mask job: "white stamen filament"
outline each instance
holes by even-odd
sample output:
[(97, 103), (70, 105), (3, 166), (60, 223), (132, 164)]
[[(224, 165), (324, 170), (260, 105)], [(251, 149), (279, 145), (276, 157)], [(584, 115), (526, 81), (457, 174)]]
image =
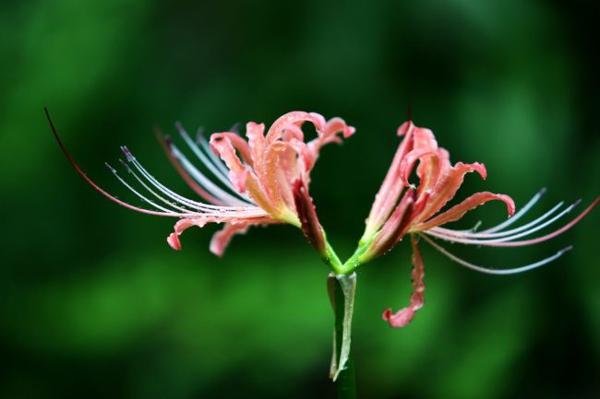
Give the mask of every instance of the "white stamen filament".
[(113, 174), (121, 183), (138, 197), (142, 200), (150, 205), (155, 208), (163, 211), (170, 216), (178, 217), (182, 217), (187, 216), (180, 213), (174, 212), (170, 209), (164, 207), (155, 203), (147, 198), (136, 190), (123, 179), (118, 173), (115, 168), (113, 168), (110, 164), (106, 163), (105, 164)]
[[(206, 204), (191, 200), (176, 193), (166, 187), (155, 179), (139, 162), (127, 148), (123, 146), (122, 149), (128, 161), (155, 187), (170, 198), (193, 209), (204, 212), (220, 211), (229, 213), (234, 212), (245, 211), (252, 206), (221, 206)], [(257, 209), (261, 208), (255, 207)]]
[(208, 157), (202, 152), (196, 143), (190, 138), (188, 134), (178, 122), (176, 125), (180, 135), (192, 151), (205, 166), (224, 184), (230, 189), (235, 192), (235, 190), (232, 185), (227, 176), (227, 171), (221, 162), (215, 157), (210, 157), (211, 151)]
[(549, 220), (526, 231), (502, 238), (489, 240), (467, 238), (457, 235), (452, 235), (438, 232), (434, 229), (424, 231), (423, 233), (452, 242), (466, 244), (470, 244), (486, 246), (518, 246), (520, 242), (519, 241), (510, 243), (509, 241), (512, 241), (518, 238), (532, 234), (537, 231), (542, 229), (548, 225), (551, 224), (572, 210), (581, 201), (577, 201)]
[(487, 267), (479, 266), (464, 260), (451, 253), (447, 250), (425, 235), (421, 235), (421, 237), (441, 253), (457, 263), (467, 268), (483, 273), (497, 275), (507, 275), (521, 273), (543, 266), (555, 260), (568, 251), (572, 249), (572, 245), (561, 250), (549, 257), (527, 265), (514, 268), (504, 269), (489, 268)]
[[(194, 213), (194, 212), (182, 206), (177, 206), (180, 204), (177, 202), (172, 202), (168, 200), (161, 196), (149, 187), (137, 173), (130, 168), (128, 164), (121, 159), (119, 160), (126, 169), (128, 173), (134, 177), (138, 182), (142, 186), (149, 192), (158, 199), (165, 204), (180, 211), (188, 213)], [(113, 169), (113, 173), (117, 173)]]
[(514, 229), (495, 233), (491, 233), (481, 232), (477, 233), (469, 232), (463, 232), (451, 229), (439, 227), (433, 228), (430, 230), (443, 234), (455, 236), (459, 237), (480, 238), (489, 238), (502, 237), (517, 233), (526, 230), (535, 226), (542, 222), (550, 216), (560, 208), (565, 202), (560, 202), (547, 212), (536, 219), (526, 224)]
[(182, 218), (187, 217), (204, 217), (211, 216), (216, 217), (220, 216), (229, 217), (238, 217), (247, 218), (262, 217), (266, 215), (266, 214), (261, 208), (249, 206), (246, 210), (232, 211), (214, 209), (209, 211), (193, 212), (188, 209), (182, 208), (177, 205), (184, 205), (186, 204), (173, 203), (162, 197), (155, 192), (149, 187), (144, 182), (128, 165), (121, 160), (130, 174), (132, 174), (141, 185), (152, 194), (166, 204), (176, 209), (182, 210), (184, 212), (174, 212), (148, 199), (136, 190), (122, 178), (112, 166), (106, 163), (106, 165), (122, 184), (144, 201), (156, 208), (166, 212), (166, 216), (170, 216)]

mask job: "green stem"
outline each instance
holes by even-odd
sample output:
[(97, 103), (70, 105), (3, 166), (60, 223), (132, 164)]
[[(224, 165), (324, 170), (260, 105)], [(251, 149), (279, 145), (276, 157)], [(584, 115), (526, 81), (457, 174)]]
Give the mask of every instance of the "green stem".
[(330, 274), (328, 280), (328, 289), (335, 317), (334, 338), (334, 351), (332, 361), (332, 366), (330, 372), (335, 384), (338, 399), (352, 399), (356, 398), (356, 389), (355, 372), (350, 353), (350, 337), (354, 298), (356, 283), (356, 274), (348, 275), (337, 275)]

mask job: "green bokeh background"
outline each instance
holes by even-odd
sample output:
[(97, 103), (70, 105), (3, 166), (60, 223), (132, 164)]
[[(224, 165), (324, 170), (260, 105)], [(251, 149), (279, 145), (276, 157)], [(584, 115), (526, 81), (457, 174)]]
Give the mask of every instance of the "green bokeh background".
[[(480, 189), (509, 193), (520, 206), (543, 185), (549, 189), (537, 213), (561, 200), (592, 200), (600, 189), (599, 89), (598, 4), (581, 1), (444, 1), (244, 2), (27, 0), (0, 4), (0, 178), (3, 234), (0, 274), (0, 396), (8, 398), (93, 397), (170, 398), (252, 397), (277, 398), (332, 397), (333, 389), (327, 378), (332, 320), (325, 290), (326, 269), (296, 230), (288, 226), (258, 228), (235, 240), (221, 260), (206, 249), (216, 226), (189, 230), (182, 238), (184, 251), (174, 252), (164, 242), (172, 221), (133, 213), (99, 197), (73, 173), (51, 137), (41, 109), (47, 104), (66, 143), (89, 174), (115, 194), (126, 192), (102, 165), (119, 157), (118, 145), (127, 144), (152, 172), (185, 194), (189, 192), (167, 162), (151, 133), (155, 124), (171, 132), (176, 119), (192, 130), (201, 124), (209, 131), (225, 130), (238, 121), (271, 121), (289, 110), (308, 110), (345, 118), (358, 132), (343, 145), (326, 147), (313, 173), (311, 191), (330, 239), (343, 258), (352, 252), (373, 199), (398, 143), (395, 130), (411, 109), (416, 124), (432, 128), (455, 160), (485, 162), (490, 176), (486, 182), (469, 175), (459, 197)], [(404, 306), (410, 291), (410, 252), (405, 242), (388, 255), (360, 269), (353, 346), (362, 398), (437, 398), (592, 397), (600, 392), (600, 270), (598, 258), (598, 211), (573, 230), (551, 242), (529, 248), (491, 250), (453, 246), (454, 251), (483, 265), (514, 266), (545, 257), (572, 242), (576, 249), (545, 269), (506, 278), (483, 275), (461, 268), (425, 245), (427, 304), (408, 328), (393, 331), (380, 319), (383, 308)], [(502, 204), (491, 204), (469, 215), (461, 227), (482, 219), (490, 224), (502, 220)]]

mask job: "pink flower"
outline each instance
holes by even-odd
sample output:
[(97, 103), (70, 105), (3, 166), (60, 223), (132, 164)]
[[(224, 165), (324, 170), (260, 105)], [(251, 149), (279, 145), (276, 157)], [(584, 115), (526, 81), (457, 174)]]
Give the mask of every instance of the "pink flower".
[[(509, 274), (529, 270), (546, 264), (556, 259), (572, 247), (568, 247), (545, 259), (525, 266), (509, 269), (494, 269), (481, 267), (461, 259), (449, 252), (432, 239), (436, 238), (451, 242), (481, 246), (512, 247), (536, 244), (552, 238), (568, 230), (594, 208), (599, 202), (598, 198), (582, 212), (568, 223), (551, 233), (536, 238), (522, 239), (546, 227), (572, 211), (577, 203), (560, 210), (563, 206), (562, 202), (538, 218), (517, 228), (507, 228), (520, 219), (539, 199), (545, 190), (539, 191), (516, 215), (514, 201), (507, 195), (488, 192), (475, 193), (458, 204), (442, 212), (445, 205), (455, 196), (467, 173), (476, 172), (484, 179), (488, 176), (484, 165), (479, 163), (465, 164), (461, 162), (451, 165), (447, 151), (439, 147), (431, 130), (417, 127), (410, 120), (399, 127), (397, 135), (405, 137), (400, 144), (366, 221), (366, 228), (356, 253), (348, 262), (353, 268), (391, 250), (406, 234), (410, 234), (413, 251), (413, 292), (408, 306), (394, 313), (390, 309), (384, 310), (383, 317), (392, 327), (402, 327), (408, 324), (424, 303), (424, 265), (418, 246), (420, 237), (449, 258), (466, 267), (490, 274)], [(491, 200), (499, 200), (505, 204), (509, 218), (497, 226), (478, 232), (474, 230), (455, 230), (439, 226), (459, 220), (467, 212)], [(410, 184), (408, 180), (416, 166), (417, 186)]]
[[(323, 231), (318, 221), (308, 190), (310, 175), (323, 145), (334, 142), (339, 143), (353, 134), (355, 130), (338, 117), (327, 121), (320, 114), (295, 111), (285, 114), (275, 121), (265, 134), (265, 125), (249, 122), (246, 126), (246, 140), (234, 132), (222, 132), (212, 134), (208, 143), (201, 134), (195, 142), (178, 123), (177, 128), (183, 140), (197, 159), (202, 163), (211, 176), (204, 173), (167, 137), (159, 137), (168, 156), (176, 169), (201, 200), (191, 199), (174, 192), (148, 172), (126, 147), (121, 147), (127, 162), (121, 161), (132, 178), (128, 180), (107, 164), (118, 180), (147, 206), (142, 207), (125, 202), (106, 192), (86, 175), (63, 145), (46, 110), (46, 114), (53, 132), (61, 148), (79, 175), (101, 194), (124, 207), (147, 214), (177, 218), (173, 233), (168, 236), (167, 242), (175, 250), (181, 250), (180, 235), (188, 228), (194, 226), (202, 227), (209, 223), (224, 223), (224, 228), (216, 233), (211, 241), (210, 250), (217, 255), (222, 255), (234, 234), (245, 233), (250, 226), (285, 223), (301, 227), (310, 242), (324, 257), (333, 256), (327, 250)], [(318, 136), (306, 143), (302, 129), (304, 122), (313, 124)]]

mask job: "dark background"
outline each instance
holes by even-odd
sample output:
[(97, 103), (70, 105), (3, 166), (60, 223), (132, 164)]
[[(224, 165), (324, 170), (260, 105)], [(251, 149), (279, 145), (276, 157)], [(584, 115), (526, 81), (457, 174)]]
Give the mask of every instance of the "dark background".
[[(365, 217), (398, 143), (395, 131), (411, 107), (416, 124), (434, 129), (441, 145), (450, 150), (454, 161), (484, 161), (490, 174), (487, 183), (469, 175), (459, 198), (481, 188), (510, 194), (520, 206), (542, 186), (549, 192), (533, 213), (538, 214), (561, 200), (590, 202), (599, 193), (599, 96), (598, 7), (595, 2), (489, 1), (269, 2), (127, 1), (123, 0), (3, 2), (0, 8), (0, 180), (3, 230), (0, 275), (0, 396), (8, 398), (90, 397), (174, 398), (245, 397), (280, 398), (333, 397), (333, 388), (327, 379), (332, 321), (324, 287), (327, 271), (297, 231), (288, 226), (253, 229), (247, 236), (237, 237), (221, 260), (206, 249), (215, 226), (190, 230), (182, 237), (184, 251), (175, 253), (164, 242), (172, 221), (131, 213), (98, 196), (72, 172), (49, 133), (42, 111), (47, 104), (68, 146), (91, 176), (114, 193), (126, 192), (102, 165), (119, 157), (118, 145), (127, 144), (153, 173), (184, 193), (188, 192), (152, 137), (155, 124), (170, 132), (176, 119), (192, 130), (201, 124), (211, 133), (250, 120), (268, 123), (289, 110), (317, 111), (328, 117), (341, 116), (358, 130), (342, 147), (325, 147), (312, 177), (311, 191), (330, 239), (342, 257), (350, 255), (363, 229)], [(425, 245), (427, 304), (408, 328), (393, 331), (380, 319), (383, 308), (404, 306), (410, 291), (410, 253), (406, 244), (360, 270), (353, 344), (360, 393), (366, 398), (590, 398), (600, 393), (600, 269), (598, 259), (598, 211), (559, 239), (527, 249), (482, 249), (453, 246), (454, 251), (485, 266), (515, 266), (543, 258), (572, 242), (575, 250), (545, 268), (517, 276), (487, 276), (463, 269)], [(502, 205), (492, 203), (468, 216), (461, 227), (482, 219), (489, 225), (502, 219)]]

